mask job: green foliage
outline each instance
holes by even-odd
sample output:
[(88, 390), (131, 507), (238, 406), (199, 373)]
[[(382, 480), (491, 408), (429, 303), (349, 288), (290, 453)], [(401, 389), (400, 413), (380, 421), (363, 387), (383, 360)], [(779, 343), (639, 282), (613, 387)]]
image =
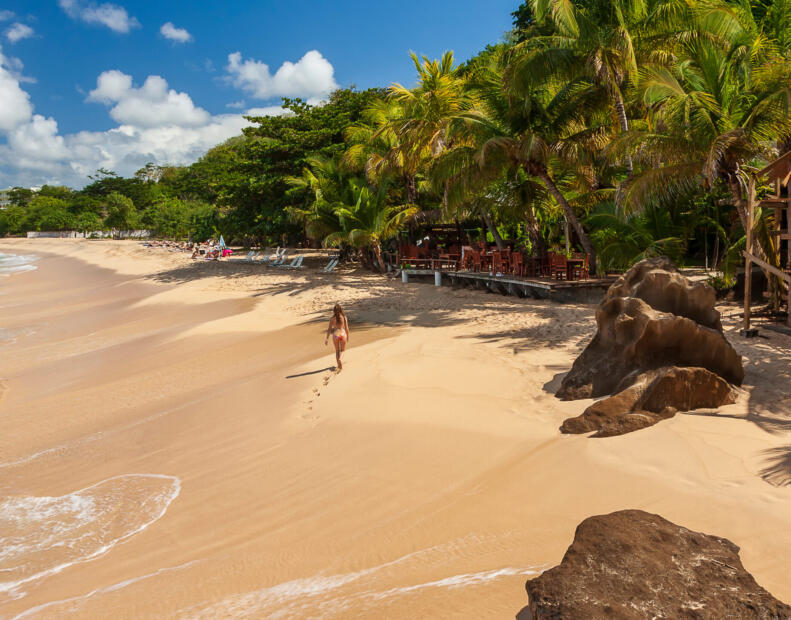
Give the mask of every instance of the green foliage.
[(59, 231), (73, 229), (74, 215), (68, 211), (66, 201), (60, 198), (40, 194), (33, 197), (26, 209), (24, 224), (27, 230), (44, 231)]
[(123, 230), (134, 230), (138, 224), (138, 216), (133, 201), (128, 197), (118, 192), (110, 192), (104, 200), (104, 203), (107, 215), (105, 219), (105, 226), (112, 229)]
[(0, 210), (0, 235), (16, 235), (24, 232), (24, 225), (26, 217), (26, 208), (17, 204), (13, 204), (5, 209)]

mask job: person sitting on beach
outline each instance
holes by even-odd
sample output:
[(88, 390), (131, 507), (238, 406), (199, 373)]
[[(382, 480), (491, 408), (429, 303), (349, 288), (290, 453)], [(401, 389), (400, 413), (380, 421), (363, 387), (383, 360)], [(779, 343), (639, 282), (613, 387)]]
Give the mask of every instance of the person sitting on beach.
[(325, 345), (327, 345), (328, 339), (331, 333), (336, 353), (337, 367), (339, 371), (343, 368), (341, 356), (349, 340), (349, 330), (347, 318), (340, 305), (336, 304), (333, 310), (333, 315), (329, 323), (325, 338)]
[(198, 258), (200, 255), (200, 246), (201, 245), (197, 244), (194, 246), (194, 250), (191, 257), (193, 259)]

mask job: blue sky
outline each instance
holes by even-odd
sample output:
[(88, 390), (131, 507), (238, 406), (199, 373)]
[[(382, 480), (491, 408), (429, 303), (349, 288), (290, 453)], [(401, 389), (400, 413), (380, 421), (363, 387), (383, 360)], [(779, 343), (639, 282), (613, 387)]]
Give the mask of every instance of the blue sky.
[(0, 111), (0, 186), (60, 182), (75, 186), (83, 184), (86, 172), (102, 165), (128, 175), (147, 161), (162, 163), (189, 163), (212, 145), (238, 133), (244, 124), (241, 113), (278, 105), (281, 95), (298, 95), (316, 102), (334, 86), (386, 86), (394, 82), (413, 83), (415, 73), (407, 54), (411, 50), (434, 58), (451, 48), (460, 62), (501, 37), (509, 28), (517, 0), (364, 2), (219, 0), (212, 2), (169, 0), (160, 2), (71, 0), (0, 0), (0, 100), (7, 108)]

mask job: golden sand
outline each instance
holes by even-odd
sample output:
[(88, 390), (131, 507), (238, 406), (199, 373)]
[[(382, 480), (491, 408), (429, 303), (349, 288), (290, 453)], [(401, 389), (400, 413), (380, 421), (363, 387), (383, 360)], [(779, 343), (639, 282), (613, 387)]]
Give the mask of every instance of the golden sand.
[[(559, 562), (582, 518), (625, 508), (641, 508), (690, 528), (727, 537), (740, 546), (745, 567), (776, 597), (791, 601), (791, 337), (767, 331), (757, 340), (740, 340), (735, 319), (725, 319), (726, 333), (746, 360), (746, 386), (741, 400), (713, 415), (680, 415), (649, 429), (608, 440), (559, 435), (558, 424), (589, 404), (555, 400), (553, 390), (594, 331), (593, 307), (555, 304), (395, 281), (364, 273), (279, 272), (256, 265), (190, 262), (186, 256), (129, 242), (62, 240), (2, 240), (0, 252), (38, 254), (37, 270), (0, 279), (0, 327), (18, 336), (0, 342), (0, 539), (0, 617), (64, 618), (381, 617), (509, 618), (526, 605), (525, 579)], [(322, 334), (335, 301), (347, 308), (352, 335), (341, 374), (329, 371), (335, 359)]]

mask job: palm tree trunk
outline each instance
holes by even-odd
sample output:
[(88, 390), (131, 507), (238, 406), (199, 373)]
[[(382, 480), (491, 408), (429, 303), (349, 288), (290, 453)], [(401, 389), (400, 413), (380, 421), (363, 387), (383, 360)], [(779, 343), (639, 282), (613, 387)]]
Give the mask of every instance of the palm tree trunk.
[(417, 190), (416, 181), (414, 175), (410, 174), (405, 174), (404, 177), (406, 189), (407, 197), (407, 202), (410, 204), (417, 204)]
[[(620, 92), (616, 89), (615, 96), (615, 109), (619, 119), (620, 127), (622, 132), (627, 132), (629, 128), (624, 104)], [(626, 155), (625, 160), (625, 164), (629, 178), (633, 173), (633, 163), (630, 155)]]
[(387, 270), (382, 256), (381, 247), (379, 241), (373, 241), (372, 244), (373, 248), (377, 261), (379, 267), (382, 273), (386, 273)]
[(732, 175), (728, 175), (727, 181), (732, 197), (735, 206), (745, 232), (746, 234), (748, 227), (746, 208), (746, 202), (742, 196), (741, 187), (736, 178)]
[(532, 206), (528, 206), (525, 212), (525, 222), (527, 235), (531, 242), (533, 254), (538, 256), (542, 256), (545, 250), (545, 246), (535, 214)]
[(482, 212), (482, 216), (487, 227), (492, 235), (495, 242), (499, 250), (501, 251), (505, 249), (505, 244), (492, 220), (491, 216), (488, 211), (484, 210)]
[(582, 227), (576, 215), (568, 202), (557, 187), (546, 169), (539, 169), (536, 171), (538, 176), (563, 210), (567, 219), (574, 229), (586, 254), (590, 255), (590, 268), (592, 273), (597, 273), (597, 262), (595, 250), (587, 234)]

